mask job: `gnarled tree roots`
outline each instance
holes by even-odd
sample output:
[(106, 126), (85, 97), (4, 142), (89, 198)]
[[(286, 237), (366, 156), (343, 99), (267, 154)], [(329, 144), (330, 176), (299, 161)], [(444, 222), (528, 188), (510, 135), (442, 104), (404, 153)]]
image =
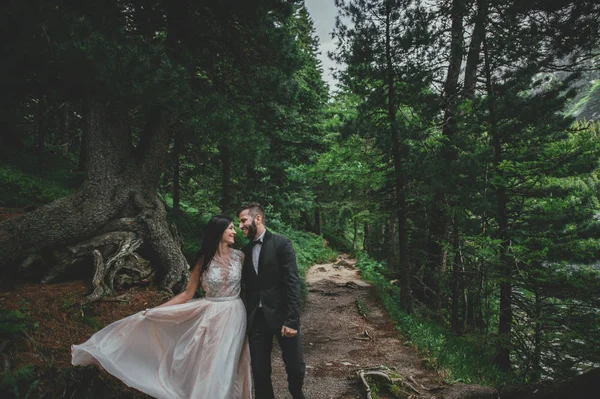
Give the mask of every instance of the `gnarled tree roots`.
[(412, 376), (406, 377), (402, 376), (395, 371), (385, 366), (358, 370), (357, 374), (361, 381), (366, 391), (368, 399), (372, 399), (374, 392), (380, 388), (375, 388), (383, 385), (395, 396), (399, 398), (419, 398), (430, 397), (424, 392), (428, 389), (416, 382)]
[[(172, 293), (175, 285), (183, 286), (189, 275), (189, 266), (181, 251), (182, 241), (174, 224), (167, 225), (165, 208), (158, 200), (153, 203), (146, 203), (142, 211), (134, 218), (122, 218), (113, 220), (98, 229), (96, 236), (75, 244), (53, 250), (53, 265), (42, 278), (41, 283), (51, 283), (70, 271), (74, 267), (91, 264), (93, 259), (94, 275), (92, 281), (92, 292), (85, 298), (84, 303), (89, 303), (115, 294), (115, 289), (127, 284), (131, 285), (151, 282), (155, 276), (153, 265), (161, 267), (162, 282), (160, 280), (160, 288)], [(19, 266), (20, 271), (24, 271), (43, 260), (39, 254), (30, 254)], [(145, 260), (136, 252), (142, 249), (152, 260), (152, 262)]]

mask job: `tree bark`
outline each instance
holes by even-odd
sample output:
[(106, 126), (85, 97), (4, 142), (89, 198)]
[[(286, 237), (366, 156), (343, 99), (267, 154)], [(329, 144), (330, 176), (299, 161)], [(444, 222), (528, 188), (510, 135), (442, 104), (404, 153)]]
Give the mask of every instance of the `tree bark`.
[(356, 219), (354, 219), (353, 224), (353, 244), (352, 248), (355, 252), (357, 248), (358, 230), (358, 223)]
[[(441, 314), (441, 272), (444, 256), (444, 250), (442, 245), (453, 209), (452, 191), (456, 177), (452, 166), (457, 157), (454, 141), (456, 134), (456, 108), (458, 101), (458, 84), (464, 49), (463, 37), (464, 33), (463, 21), (465, 9), (463, 0), (453, 0), (451, 10), (451, 37), (449, 62), (444, 89), (445, 106), (444, 119), (442, 130), (445, 140), (441, 148), (442, 164), (439, 174), (439, 182), (436, 186), (432, 207), (427, 249), (428, 261), (426, 275), (426, 284), (431, 287), (433, 292), (430, 305), (435, 313)], [(454, 229), (458, 229), (458, 218), (454, 217), (455, 223)], [(449, 205), (449, 209), (444, 210), (445, 204)]]
[(322, 234), (322, 228), (321, 213), (319, 205), (317, 203), (314, 209), (314, 220), (315, 228), (314, 230), (315, 234), (320, 235)]
[(464, 288), (461, 258), (459, 244), (459, 233), (458, 228), (456, 225), (453, 231), (453, 245), (455, 253), (452, 274), (452, 289), (451, 312), (451, 325), (454, 332), (460, 335), (463, 331), (463, 324), (460, 320), (460, 307), (462, 302), (462, 298), (464, 298)]
[(400, 264), (400, 258), (398, 244), (398, 227), (397, 218), (393, 216), (395, 216), (396, 212), (385, 222), (385, 228), (382, 234), (383, 236), (383, 246), (385, 249), (385, 253), (387, 257), (387, 261), (388, 265), (395, 267), (394, 272), (401, 275), (401, 270), (397, 269)]
[(69, 152), (69, 139), (70, 117), (70, 110), (68, 102), (63, 102), (59, 109), (59, 130), (58, 134), (57, 143), (61, 149), (61, 154), (63, 157), (67, 157)]
[(37, 144), (38, 166), (39, 171), (42, 173), (44, 172), (45, 161), (46, 143), (46, 128), (45, 124), (46, 102), (45, 96), (43, 94), (39, 96), (36, 117), (36, 130)]
[[(127, 111), (109, 112), (106, 106), (92, 101), (89, 105), (88, 131), (90, 135), (84, 152), (87, 159), (86, 178), (79, 190), (71, 195), (18, 217), (12, 218), (0, 223), (0, 268), (3, 272), (14, 271), (16, 265), (29, 255), (69, 245), (89, 239), (99, 234), (111, 231), (135, 231), (143, 240), (144, 248), (156, 265), (161, 267), (162, 287), (169, 290), (187, 277), (189, 267), (178, 245), (174, 241), (167, 224), (165, 210), (157, 196), (158, 183), (167, 155), (170, 138), (165, 126), (165, 111), (158, 109), (149, 110), (147, 123), (137, 148), (132, 147)], [(123, 218), (129, 218), (129, 223), (115, 223)]]
[(173, 154), (173, 179), (172, 186), (173, 208), (173, 212), (178, 213), (180, 212), (180, 162), (181, 142), (181, 138), (176, 134), (174, 135)]
[(396, 105), (395, 76), (392, 56), (391, 27), (392, 1), (386, 1), (386, 25), (385, 40), (386, 74), (388, 93), (387, 92), (388, 107), (387, 111), (392, 141), (393, 160), (394, 164), (395, 187), (398, 236), (398, 244), (399, 256), (398, 267), (401, 278), (401, 288), (400, 303), (401, 307), (406, 313), (410, 313), (412, 308), (411, 280), (412, 276), (411, 267), (408, 255), (408, 230), (405, 193), (405, 178), (402, 168), (402, 158), (400, 140), (398, 132), (396, 112)]
[(495, 110), (495, 94), (492, 80), (492, 76), (486, 37), (484, 36), (483, 41), (485, 66), (486, 84), (488, 99), (489, 125), (489, 131), (493, 141), (495, 173), (500, 176), (499, 181), (495, 189), (496, 205), (496, 219), (498, 226), (498, 237), (501, 241), (500, 248), (500, 301), (499, 330), (499, 337), (495, 361), (500, 368), (506, 371), (510, 370), (510, 345), (512, 326), (512, 308), (511, 304), (512, 278), (512, 263), (507, 253), (509, 244), (508, 219), (508, 213), (507, 209), (508, 199), (501, 172), (499, 168), (503, 159), (502, 142), (497, 126)]
[(83, 126), (81, 136), (79, 153), (78, 166), (78, 171), (85, 171), (87, 167), (87, 156), (90, 138), (90, 119), (91, 121), (90, 108), (88, 102), (89, 102), (85, 97), (82, 102)]
[(477, 0), (477, 13), (469, 47), (466, 63), (463, 96), (467, 99), (472, 99), (475, 94), (477, 79), (477, 72), (480, 62), (481, 45), (485, 31), (485, 22), (487, 18), (487, 0)]
[(540, 380), (542, 376), (542, 367), (541, 363), (542, 355), (542, 341), (544, 324), (542, 320), (543, 315), (542, 296), (538, 287), (535, 287), (535, 308), (534, 321), (535, 325), (534, 330), (534, 344), (532, 362), (532, 369), (530, 375), (530, 381), (535, 382)]

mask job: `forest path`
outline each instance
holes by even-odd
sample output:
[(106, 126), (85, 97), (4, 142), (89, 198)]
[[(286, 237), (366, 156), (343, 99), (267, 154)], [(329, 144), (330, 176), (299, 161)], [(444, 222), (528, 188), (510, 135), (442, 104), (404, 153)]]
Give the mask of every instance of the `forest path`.
[[(304, 355), (307, 368), (304, 387), (306, 397), (310, 399), (329, 399), (366, 398), (365, 390), (356, 374), (357, 370), (385, 365), (404, 377), (407, 383), (417, 389), (420, 393), (412, 391), (413, 398), (436, 398), (445, 387), (436, 371), (423, 367), (421, 358), (416, 350), (403, 344), (398, 332), (378, 299), (375, 288), (359, 278), (354, 260), (342, 255), (333, 263), (313, 265), (306, 274), (308, 293), (301, 320)], [(285, 367), (277, 344), (275, 343), (272, 357), (273, 371), (273, 384), (277, 398), (292, 398), (287, 389)], [(395, 397), (379, 394), (380, 398)]]

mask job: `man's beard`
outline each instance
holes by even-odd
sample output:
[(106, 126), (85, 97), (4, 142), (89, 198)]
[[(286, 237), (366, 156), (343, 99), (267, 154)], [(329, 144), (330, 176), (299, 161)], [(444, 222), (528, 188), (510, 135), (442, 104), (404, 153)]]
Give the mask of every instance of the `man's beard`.
[(252, 240), (254, 240), (256, 237), (257, 232), (257, 228), (256, 224), (254, 220), (252, 220), (252, 222), (248, 227), (248, 238)]

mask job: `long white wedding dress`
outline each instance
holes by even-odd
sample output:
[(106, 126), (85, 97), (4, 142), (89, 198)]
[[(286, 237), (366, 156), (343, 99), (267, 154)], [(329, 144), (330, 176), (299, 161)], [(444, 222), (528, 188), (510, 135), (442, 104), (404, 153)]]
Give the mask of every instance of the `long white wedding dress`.
[(252, 399), (250, 358), (246, 335), (246, 314), (243, 302), (239, 299), (242, 268), (242, 252), (234, 249), (228, 265), (221, 265), (213, 260), (202, 277), (202, 286), (206, 294), (205, 298), (192, 300), (182, 304), (150, 309), (145, 315), (140, 312), (113, 323), (98, 332), (82, 345), (72, 345), (72, 365), (99, 365), (128, 385), (157, 398), (166, 399)]

